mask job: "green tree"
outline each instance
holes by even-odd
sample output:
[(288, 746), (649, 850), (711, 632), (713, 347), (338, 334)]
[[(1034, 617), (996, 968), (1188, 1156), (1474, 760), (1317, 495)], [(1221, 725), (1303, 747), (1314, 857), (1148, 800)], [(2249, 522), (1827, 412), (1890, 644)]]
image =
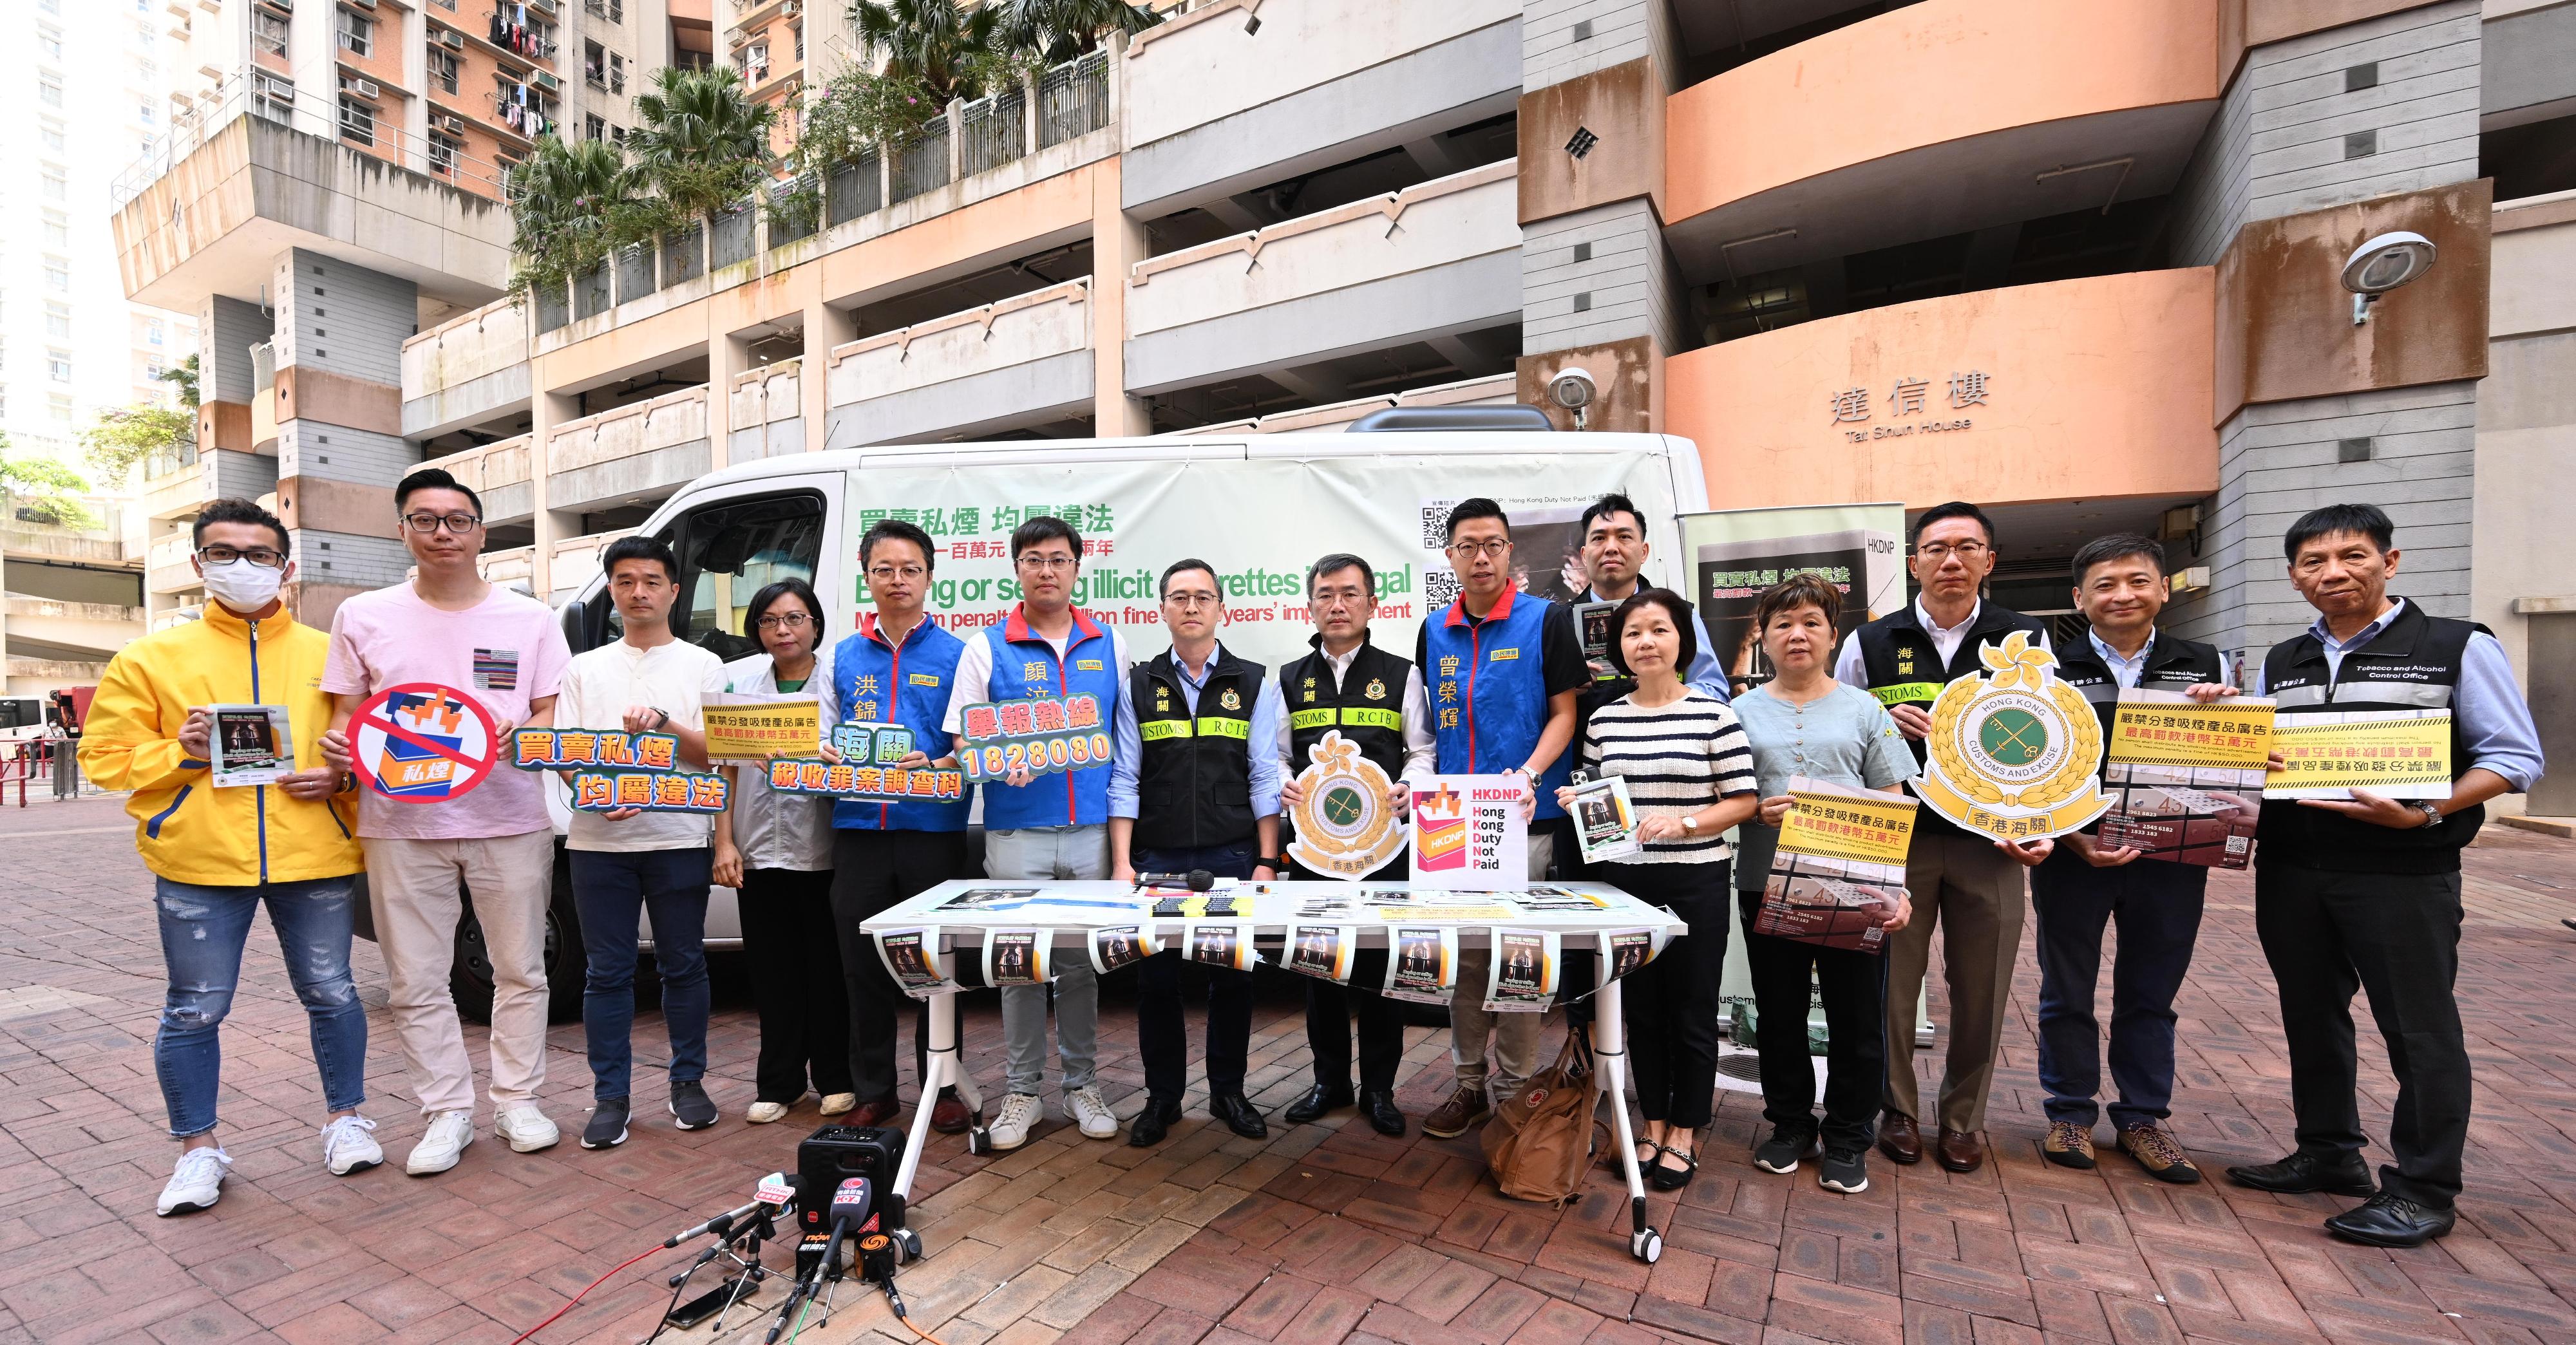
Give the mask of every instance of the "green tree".
[(509, 182), (517, 269), (513, 278), (516, 288), (559, 288), (572, 277), (593, 270), (617, 246), (639, 233), (636, 175), (615, 143), (603, 140), (570, 142), (547, 136), (537, 141), (534, 152), (511, 171)]
[(131, 407), (102, 411), (79, 437), (87, 460), (110, 480), (119, 482), (139, 463), (175, 453), (180, 445), (194, 441), (196, 426), (193, 411), (139, 403)]
[(1061, 64), (1098, 49), (1110, 32), (1136, 33), (1163, 22), (1163, 15), (1126, 0), (995, 0), (1001, 10), (997, 39), (1004, 48), (1028, 53), (1042, 66)]
[(734, 206), (765, 179), (771, 157), (769, 140), (777, 115), (775, 107), (751, 102), (737, 72), (727, 65), (699, 69), (665, 67), (653, 73), (651, 88), (635, 97), (637, 122), (626, 142), (637, 178), (656, 192), (666, 215), (655, 224), (669, 227)]
[(9, 457), (7, 436), (0, 434), (0, 495), (9, 498), (9, 520), (58, 526), (75, 530), (87, 530), (99, 527), (99, 520), (78, 496), (91, 490), (88, 482), (77, 473), (52, 459), (40, 457)]
[(963, 7), (952, 0), (852, 0), (848, 14), (853, 29), (870, 51), (885, 53), (884, 74), (895, 80), (919, 85), (935, 105), (943, 106), (953, 98), (980, 98), (993, 74), (1003, 10), (989, 3)]
[(192, 413), (200, 407), (200, 356), (191, 353), (185, 360), (161, 373), (157, 378), (176, 384), (182, 405)]

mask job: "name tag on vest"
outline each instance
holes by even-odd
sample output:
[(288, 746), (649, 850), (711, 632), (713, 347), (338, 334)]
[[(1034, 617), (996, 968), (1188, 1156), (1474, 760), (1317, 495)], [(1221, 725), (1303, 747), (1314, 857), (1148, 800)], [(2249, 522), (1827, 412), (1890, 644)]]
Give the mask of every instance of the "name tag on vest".
[(1095, 672), (1104, 670), (1103, 661), (1096, 659), (1078, 659), (1075, 666), (1078, 671), (1090, 671)]
[(1520, 652), (1518, 648), (1497, 648), (1489, 653), (1489, 662), (1516, 660)]
[(917, 673), (908, 675), (907, 680), (911, 685), (936, 688), (940, 685), (940, 679), (937, 675)]

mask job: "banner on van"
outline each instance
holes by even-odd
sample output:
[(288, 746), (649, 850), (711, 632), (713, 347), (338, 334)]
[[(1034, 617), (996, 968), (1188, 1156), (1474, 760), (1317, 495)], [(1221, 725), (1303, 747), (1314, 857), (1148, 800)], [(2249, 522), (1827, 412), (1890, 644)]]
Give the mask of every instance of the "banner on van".
[[(925, 528), (939, 548), (928, 605), (935, 620), (962, 631), (1000, 622), (1020, 597), (1009, 555), (1009, 535), (1028, 516), (1053, 514), (1082, 534), (1083, 565), (1074, 590), (1077, 604), (1123, 631), (1139, 660), (1165, 647), (1156, 588), (1164, 566), (1190, 556), (1213, 565), (1227, 606), (1222, 641), (1239, 655), (1272, 667), (1307, 653), (1312, 627), (1305, 598), (1305, 570), (1323, 555), (1347, 552), (1364, 558), (1375, 573), (1379, 603), (1373, 640), (1409, 657), (1419, 621), (1453, 595), (1441, 534), (1448, 503), (1473, 495), (1495, 498), (1511, 516), (1518, 540), (1513, 569), (1527, 591), (1556, 598), (1568, 593), (1571, 527), (1583, 504), (1605, 492), (1626, 492), (1646, 513), (1657, 554), (1648, 569), (1670, 581), (1680, 572), (1672, 469), (1667, 458), (1644, 452), (1497, 454), (1170, 460), (1050, 464), (957, 462), (921, 467), (875, 463), (849, 476), (852, 539), (881, 518), (904, 519)], [(859, 612), (871, 605), (862, 576), (852, 596)]]
[(1772, 677), (1751, 618), (1761, 591), (1795, 573), (1812, 570), (1833, 582), (1846, 598), (1837, 619), (1842, 633), (1897, 608), (1905, 599), (1903, 557), (1904, 507), (1890, 503), (1732, 510), (1684, 515), (1680, 521), (1681, 539), (1691, 558), (1690, 592), (1709, 631), (1719, 663), (1738, 691)]

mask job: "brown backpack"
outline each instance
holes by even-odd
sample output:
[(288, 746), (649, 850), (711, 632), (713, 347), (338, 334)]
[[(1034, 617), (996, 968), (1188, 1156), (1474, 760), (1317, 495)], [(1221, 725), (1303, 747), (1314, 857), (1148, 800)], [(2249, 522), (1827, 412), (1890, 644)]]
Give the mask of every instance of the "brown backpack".
[(1595, 1146), (1595, 1131), (1603, 1125), (1596, 1119), (1592, 1051), (1582, 1033), (1569, 1029), (1567, 1043), (1554, 1065), (1532, 1076), (1517, 1095), (1497, 1107), (1481, 1138), (1489, 1166), (1502, 1194), (1515, 1199), (1561, 1204), (1575, 1197)]

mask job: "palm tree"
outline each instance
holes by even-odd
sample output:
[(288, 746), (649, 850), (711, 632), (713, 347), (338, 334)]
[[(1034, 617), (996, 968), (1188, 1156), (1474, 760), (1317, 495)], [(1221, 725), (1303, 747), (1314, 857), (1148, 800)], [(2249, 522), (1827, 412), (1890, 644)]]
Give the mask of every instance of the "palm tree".
[(519, 258), (521, 285), (539, 284), (551, 288), (598, 265), (621, 239), (618, 228), (631, 207), (637, 184), (620, 148), (608, 140), (567, 142), (550, 136), (539, 139), (533, 152), (510, 172), (507, 188), (516, 234), (512, 245)]
[(1112, 32), (1136, 33), (1164, 21), (1161, 14), (1125, 0), (995, 0), (1004, 7), (999, 36), (1008, 49), (1027, 52), (1049, 67), (1069, 61), (1097, 49), (1103, 37)]
[(751, 102), (737, 72), (726, 65), (694, 70), (675, 66), (654, 71), (651, 89), (636, 96), (637, 124), (626, 139), (639, 180), (656, 190), (669, 209), (686, 219), (730, 208), (764, 178), (776, 107)]
[(1004, 14), (992, 4), (961, 6), (954, 0), (852, 0), (848, 14), (854, 30), (869, 48), (887, 53), (886, 75), (920, 84), (936, 102), (980, 96), (975, 70), (996, 49), (995, 36)]

